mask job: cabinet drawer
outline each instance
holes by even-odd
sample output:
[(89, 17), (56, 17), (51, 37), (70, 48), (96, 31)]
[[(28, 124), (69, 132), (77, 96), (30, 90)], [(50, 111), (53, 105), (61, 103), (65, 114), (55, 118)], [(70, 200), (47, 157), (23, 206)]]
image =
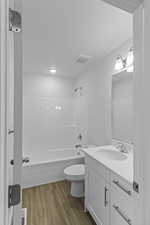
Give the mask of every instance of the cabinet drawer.
[(111, 211), (111, 225), (133, 225), (133, 221), (125, 214), (126, 213), (122, 211), (119, 207), (115, 206), (114, 205)]
[(122, 221), (120, 223), (120, 225), (124, 224), (131, 225), (133, 224), (133, 201), (131, 185), (130, 184), (119, 177), (113, 174), (111, 176), (111, 222), (112, 220), (111, 225), (115, 225), (119, 224), (118, 221)]
[(133, 191), (132, 186), (131, 184), (120, 177), (113, 173), (111, 173), (111, 186), (115, 188), (123, 194), (121, 195), (124, 195), (128, 197), (132, 197)]

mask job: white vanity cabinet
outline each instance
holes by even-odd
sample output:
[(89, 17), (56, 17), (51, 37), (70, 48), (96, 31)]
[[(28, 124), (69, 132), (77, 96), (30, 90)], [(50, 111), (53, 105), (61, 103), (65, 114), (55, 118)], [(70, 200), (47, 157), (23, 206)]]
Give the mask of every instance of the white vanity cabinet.
[[(109, 176), (109, 172), (99, 164), (99, 166), (96, 161), (86, 157), (86, 178), (85, 193), (86, 191), (85, 198), (85, 206), (91, 214), (97, 224), (98, 225), (109, 225), (109, 215), (110, 209), (109, 211), (110, 205), (110, 185), (107, 180)], [(106, 174), (106, 178), (105, 180), (105, 176)]]
[(85, 181), (85, 207), (90, 213), (94, 219), (97, 225), (133, 225), (133, 200), (132, 185), (105, 166), (98, 161), (86, 154), (85, 159), (86, 170)]

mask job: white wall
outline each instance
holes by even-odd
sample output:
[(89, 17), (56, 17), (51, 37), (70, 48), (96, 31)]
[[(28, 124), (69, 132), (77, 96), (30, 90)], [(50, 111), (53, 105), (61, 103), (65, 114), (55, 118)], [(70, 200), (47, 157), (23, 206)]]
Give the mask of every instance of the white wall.
[(125, 71), (113, 76), (112, 85), (112, 136), (115, 140), (116, 139), (122, 140), (129, 143), (133, 142), (133, 74)]
[[(74, 80), (65, 78), (60, 78), (53, 76), (34, 74), (24, 74), (23, 109), (23, 150), (25, 155), (39, 154), (50, 149), (62, 148), (66, 148), (73, 147), (75, 143), (75, 130), (73, 127), (74, 116), (73, 93), (73, 86)], [(55, 108), (60, 105), (61, 110)]]
[(87, 120), (87, 124), (85, 125), (86, 121), (83, 122), (78, 121), (78, 125), (86, 137), (84, 137), (84, 144), (92, 144), (101, 145), (111, 143), (112, 136), (111, 127), (111, 93), (112, 75), (116, 72), (114, 69), (115, 61), (118, 54), (121, 54), (123, 57), (127, 55), (128, 51), (132, 45), (132, 41), (129, 40), (117, 49), (103, 59), (98, 60), (95, 62), (89, 65), (87, 69), (77, 79), (75, 87), (82, 86), (83, 88), (83, 92), (85, 103), (81, 105), (85, 105), (84, 109), (79, 106), (79, 114), (85, 115), (86, 120)]

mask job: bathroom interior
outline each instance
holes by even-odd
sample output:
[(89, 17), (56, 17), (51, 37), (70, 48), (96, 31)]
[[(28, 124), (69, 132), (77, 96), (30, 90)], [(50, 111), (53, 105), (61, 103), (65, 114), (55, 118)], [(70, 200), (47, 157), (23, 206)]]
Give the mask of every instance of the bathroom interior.
[(133, 174), (133, 76), (134, 69), (133, 40), (133, 15), (99, 0), (50, 0), (40, 1), (23, 1), (23, 153), (25, 161), (22, 171), (22, 184), (23, 190), (22, 207), (26, 216), (23, 223), (27, 225), (90, 225), (94, 224), (101, 225), (132, 225), (133, 215), (133, 198), (132, 194)]

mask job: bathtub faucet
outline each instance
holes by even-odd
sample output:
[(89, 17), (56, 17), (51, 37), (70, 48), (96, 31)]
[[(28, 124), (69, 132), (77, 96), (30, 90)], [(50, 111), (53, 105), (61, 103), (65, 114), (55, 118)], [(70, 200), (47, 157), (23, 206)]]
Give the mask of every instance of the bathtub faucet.
[(75, 146), (77, 154), (78, 155), (79, 155), (81, 154), (80, 150), (81, 152), (82, 145), (80, 144), (76, 144)]

